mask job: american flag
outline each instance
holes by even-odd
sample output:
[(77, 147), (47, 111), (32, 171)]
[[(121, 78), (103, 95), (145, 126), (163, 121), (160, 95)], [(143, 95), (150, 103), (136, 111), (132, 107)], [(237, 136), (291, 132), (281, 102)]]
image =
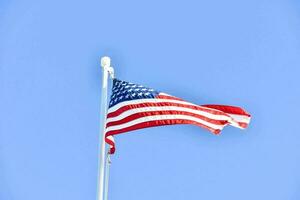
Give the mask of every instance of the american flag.
[(243, 129), (247, 127), (250, 121), (251, 116), (241, 108), (233, 106), (217, 105), (204, 105), (200, 106), (183, 100), (179, 98), (166, 94), (144, 86), (114, 79), (111, 97), (109, 104), (108, 112), (106, 121), (105, 142), (109, 144), (110, 148), (109, 153), (113, 154), (115, 151), (115, 142), (113, 136), (118, 134), (143, 128), (167, 125), (182, 124), (190, 124), (199, 126), (208, 130), (215, 134), (219, 134), (222, 129), (227, 125), (231, 125)]

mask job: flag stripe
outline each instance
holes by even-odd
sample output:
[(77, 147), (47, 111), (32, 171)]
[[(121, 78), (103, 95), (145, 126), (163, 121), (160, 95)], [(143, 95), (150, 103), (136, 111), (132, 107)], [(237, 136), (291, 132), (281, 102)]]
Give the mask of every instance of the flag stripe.
[(223, 125), (228, 123), (228, 121), (226, 120), (218, 120), (210, 119), (204, 116), (191, 112), (182, 111), (176, 110), (158, 110), (142, 112), (139, 112), (139, 110), (129, 110), (132, 111), (132, 114), (126, 116), (119, 119), (112, 118), (115, 120), (113, 120), (107, 121), (107, 125), (106, 128), (110, 127), (111, 126), (119, 125), (134, 120), (138, 118), (149, 116), (153, 116), (158, 115), (158, 116), (163, 115), (185, 115), (195, 117), (208, 122), (209, 123), (217, 125)]
[(114, 139), (112, 135), (107, 136), (105, 137), (105, 141), (108, 145), (109, 143), (110, 148), (109, 153), (113, 154), (115, 151), (115, 144)]
[(250, 114), (248, 113), (244, 110), (238, 107), (233, 106), (221, 105), (202, 105), (205, 107), (216, 109), (224, 112), (230, 114), (242, 115), (250, 117)]
[(186, 102), (181, 102), (175, 101), (177, 102), (169, 101), (164, 101), (166, 100), (161, 101), (161, 99), (154, 99), (156, 101), (148, 101), (153, 99), (141, 99), (140, 99), (138, 104), (133, 104), (130, 102), (123, 102), (123, 106), (114, 111), (109, 110), (108, 113), (107, 118), (110, 118), (115, 117), (129, 110), (134, 109), (138, 109), (150, 107), (166, 107), (164, 106), (171, 107), (178, 107), (191, 109), (202, 113), (208, 117), (212, 118), (213, 119), (217, 119), (224, 120), (224, 117), (227, 118), (230, 116), (221, 111), (215, 110), (217, 109), (207, 108), (202, 106), (190, 105), (186, 104)]
[(119, 125), (111, 126), (107, 127), (106, 129), (106, 133), (107, 133), (113, 130), (117, 130), (126, 128), (143, 122), (161, 120), (177, 120), (175, 119), (181, 120), (185, 120), (194, 121), (197, 123), (203, 124), (204, 125), (213, 129), (221, 129), (225, 126), (223, 125), (219, 125), (210, 123), (206, 121), (192, 116), (184, 115), (175, 115), (169, 114), (167, 115), (158, 115), (142, 117), (136, 119)]
[(105, 140), (110, 146), (109, 154), (114, 154), (115, 152), (115, 143), (112, 136), (126, 132), (127, 132), (144, 128), (148, 128), (152, 127), (168, 125), (183, 124), (190, 124), (199, 126), (208, 130), (217, 135), (218, 134), (219, 134), (222, 129), (218, 129), (214, 129), (198, 122), (192, 120), (182, 119), (167, 119), (163, 120), (158, 120), (143, 122), (124, 128), (116, 130), (112, 130), (108, 132), (106, 132), (106, 136)]
[(230, 124), (233, 126), (239, 128), (244, 129), (248, 127), (248, 123), (240, 122), (238, 122), (238, 125)]
[[(178, 100), (166, 99), (162, 99), (151, 98), (147, 99), (136, 99), (128, 101), (124, 101), (119, 103), (114, 106), (109, 108), (108, 111), (108, 113), (110, 113), (114, 112), (123, 107), (126, 105), (130, 104), (131, 105), (135, 105), (147, 102), (148, 103), (157, 103), (158, 101), (162, 103), (165, 102), (176, 103), (188, 105), (197, 106), (197, 105), (184, 101)], [(209, 109), (213, 109), (211, 108), (206, 108)]]
[(153, 111), (171, 111), (175, 110), (178, 111), (194, 113), (194, 114), (203, 116), (204, 117), (208, 118), (208, 120), (231, 120), (231, 118), (228, 114), (227, 116), (223, 115), (215, 115), (199, 110), (192, 109), (184, 106), (185, 107), (175, 106), (170, 106), (170, 104), (166, 103), (162, 103), (164, 104), (159, 104), (159, 106), (155, 105), (156, 106), (148, 106), (144, 104), (140, 106), (136, 106), (133, 108), (131, 108), (131, 106), (126, 107), (127, 110), (125, 110), (125, 107), (123, 112), (119, 114), (114, 117), (108, 117), (107, 119), (107, 123), (114, 121), (117, 121), (136, 113), (139, 113)]
[(122, 133), (139, 129), (144, 128), (159, 126), (165, 125), (182, 124), (192, 124), (205, 128), (209, 130), (213, 133), (216, 134), (220, 133), (220, 132), (224, 126), (220, 126), (216, 129), (212, 128), (201, 123), (197, 121), (193, 120), (185, 119), (179, 119), (181, 118), (176, 119), (173, 115), (173, 119), (166, 119), (147, 121), (141, 121), (137, 123), (127, 126), (126, 127), (113, 130), (110, 130), (106, 132), (106, 136), (109, 136), (118, 134)]
[(163, 93), (158, 93), (160, 94), (156, 96), (156, 98), (161, 99), (168, 99), (172, 100), (185, 101), (180, 98), (176, 97)]
[(247, 116), (243, 115), (231, 114), (227, 114), (230, 116), (236, 121), (238, 122), (249, 123), (250, 123), (250, 120), (251, 118)]

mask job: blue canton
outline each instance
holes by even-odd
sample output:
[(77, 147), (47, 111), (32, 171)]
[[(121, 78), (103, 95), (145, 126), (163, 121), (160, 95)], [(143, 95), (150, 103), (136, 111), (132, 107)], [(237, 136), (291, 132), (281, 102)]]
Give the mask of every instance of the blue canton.
[(124, 81), (119, 80), (114, 78), (113, 83), (112, 94), (110, 100), (109, 107), (111, 107), (119, 103), (124, 101), (128, 101), (137, 99), (141, 99), (154, 98), (159, 94), (159, 92), (154, 90), (155, 89), (148, 88), (141, 85), (131, 83)]

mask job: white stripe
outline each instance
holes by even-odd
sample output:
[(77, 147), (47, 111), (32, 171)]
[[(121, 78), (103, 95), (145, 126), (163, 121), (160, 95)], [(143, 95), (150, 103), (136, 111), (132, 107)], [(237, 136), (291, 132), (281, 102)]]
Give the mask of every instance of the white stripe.
[(159, 95), (167, 96), (176, 98), (178, 98), (171, 95), (164, 93), (159, 93)]
[(114, 142), (114, 140), (113, 136), (107, 136), (106, 138), (111, 141)]
[(235, 121), (249, 124), (250, 122), (250, 117), (245, 115), (230, 114), (227, 114), (232, 117)]
[[(133, 105), (143, 103), (157, 103), (164, 102), (177, 103), (187, 105), (199, 106), (185, 101), (174, 100), (166, 99), (162, 99), (154, 98), (152, 99), (138, 99), (134, 100), (126, 101), (121, 102), (108, 109), (108, 113), (114, 112), (115, 111), (124, 106), (129, 105)], [(211, 109), (209, 108), (204, 108), (207, 109)], [(214, 110), (216, 109), (212, 109), (210, 110)]]
[(110, 148), (113, 148), (115, 144), (114, 137), (112, 136), (107, 136), (106, 139), (107, 139), (113, 143), (113, 145), (109, 144)]
[(191, 120), (202, 124), (212, 128), (215, 129), (220, 129), (220, 130), (226, 125), (219, 125), (213, 124), (198, 118), (190, 116), (184, 115), (155, 115), (157, 116), (152, 116), (142, 117), (128, 122), (123, 124), (107, 127), (106, 132), (110, 131), (117, 130), (129, 127), (143, 122), (153, 121), (160, 120), (169, 120), (176, 119)]
[(203, 111), (193, 109), (189, 108), (174, 106), (160, 106), (156, 107), (148, 107), (136, 108), (130, 109), (126, 111), (115, 117), (113, 117), (107, 118), (107, 123), (114, 121), (117, 121), (134, 114), (142, 112), (157, 111), (169, 111), (173, 110), (178, 111), (183, 111), (192, 113), (200, 115), (211, 119), (218, 120), (226, 120), (230, 121), (231, 119), (230, 117), (223, 115), (216, 115)]

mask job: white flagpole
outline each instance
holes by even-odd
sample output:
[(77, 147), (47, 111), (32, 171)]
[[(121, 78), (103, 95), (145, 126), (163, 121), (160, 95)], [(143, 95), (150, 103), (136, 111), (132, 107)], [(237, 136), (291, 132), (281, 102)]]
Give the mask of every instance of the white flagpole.
[(110, 154), (108, 152), (107, 154), (106, 161), (105, 172), (105, 176), (104, 191), (104, 200), (108, 200), (108, 195), (109, 179), (109, 175), (111, 162), (110, 158)]
[(106, 151), (105, 136), (105, 129), (107, 110), (107, 92), (108, 80), (108, 76), (109, 74), (111, 78), (114, 78), (114, 71), (112, 67), (110, 65), (110, 58), (108, 57), (102, 57), (101, 60), (101, 64), (103, 73), (102, 80), (102, 84), (101, 105), (101, 119), (102, 123), (101, 126), (101, 130), (100, 137), (102, 134), (101, 141), (101, 148), (99, 144), (99, 154), (98, 173), (97, 194), (97, 200), (103, 200), (104, 198), (104, 191), (107, 186), (104, 184), (109, 182), (104, 179), (108, 178), (109, 177), (105, 177), (105, 162), (109, 162), (105, 158)]

